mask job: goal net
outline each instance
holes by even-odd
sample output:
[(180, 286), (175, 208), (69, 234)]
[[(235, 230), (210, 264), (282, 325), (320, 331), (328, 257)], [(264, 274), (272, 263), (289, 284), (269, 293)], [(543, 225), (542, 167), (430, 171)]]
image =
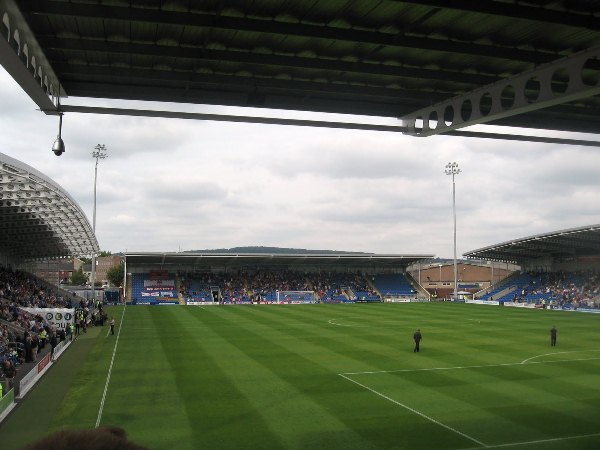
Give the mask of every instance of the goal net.
[(316, 297), (314, 291), (277, 291), (276, 299), (278, 303), (291, 303), (295, 304), (306, 303), (316, 303)]

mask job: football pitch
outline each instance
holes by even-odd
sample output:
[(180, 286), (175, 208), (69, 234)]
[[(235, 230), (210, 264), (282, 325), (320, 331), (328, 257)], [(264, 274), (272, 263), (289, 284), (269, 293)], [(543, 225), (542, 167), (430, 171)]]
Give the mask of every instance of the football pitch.
[[(125, 428), (131, 440), (153, 449), (561, 449), (600, 449), (600, 315), (446, 303), (401, 304), (281, 305), (190, 307), (115, 307), (108, 312), (118, 321), (114, 337), (107, 328), (93, 328), (77, 340), (0, 428), (0, 440), (3, 450), (17, 449), (38, 436), (60, 429), (116, 425)], [(412, 333), (419, 327), (423, 335), (420, 353), (413, 353)], [(550, 347), (549, 329), (555, 324), (558, 329), (558, 346)]]

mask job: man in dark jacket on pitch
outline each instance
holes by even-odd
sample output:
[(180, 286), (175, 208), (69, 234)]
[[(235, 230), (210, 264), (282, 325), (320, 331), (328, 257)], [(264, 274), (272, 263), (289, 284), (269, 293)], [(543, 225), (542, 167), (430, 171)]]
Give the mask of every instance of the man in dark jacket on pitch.
[(414, 342), (415, 340), (415, 345), (414, 352), (419, 352), (420, 348), (420, 341), (422, 340), (422, 336), (420, 330), (421, 329), (417, 329), (413, 336)]

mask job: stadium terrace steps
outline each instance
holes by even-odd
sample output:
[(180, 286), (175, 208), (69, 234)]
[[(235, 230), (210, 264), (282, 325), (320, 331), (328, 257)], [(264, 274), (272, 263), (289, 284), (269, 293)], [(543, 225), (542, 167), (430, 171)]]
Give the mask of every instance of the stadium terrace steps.
[(383, 297), (414, 297), (416, 293), (412, 285), (405, 275), (401, 274), (383, 274), (379, 275), (375, 275), (372, 280), (374, 285)]

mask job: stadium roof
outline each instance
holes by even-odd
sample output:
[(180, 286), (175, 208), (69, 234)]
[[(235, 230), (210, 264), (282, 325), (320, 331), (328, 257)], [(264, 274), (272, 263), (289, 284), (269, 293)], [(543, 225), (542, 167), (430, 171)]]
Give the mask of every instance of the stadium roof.
[(176, 269), (183, 266), (190, 267), (252, 267), (280, 267), (309, 265), (325, 268), (335, 266), (342, 266), (354, 268), (372, 267), (376, 268), (397, 267), (404, 267), (423, 259), (430, 259), (434, 255), (384, 255), (360, 253), (361, 254), (339, 253), (315, 254), (310, 253), (296, 254), (241, 253), (200, 253), (184, 252), (182, 253), (126, 253), (125, 257), (128, 265), (167, 269)]
[(555, 261), (579, 257), (600, 255), (600, 225), (591, 225), (582, 227), (562, 230), (523, 238), (505, 242), (465, 253), (464, 257), (510, 262), (519, 264), (544, 257), (550, 257)]
[(54, 181), (35, 169), (0, 152), (0, 251), (19, 261), (33, 260), (38, 259), (88, 255), (99, 250), (98, 242), (84, 213), (74, 199)]
[[(190, 103), (380, 116), (401, 119), (397, 126), (333, 123), (324, 126), (389, 130), (424, 136), (439, 133), (481, 136), (480, 132), (457, 130), (476, 123), (599, 134), (600, 123), (600, 1), (557, 0), (537, 2), (446, 0), (408, 1), (386, 0), (325, 0), (297, 1), (275, 0), (223, 2), (219, 0), (129, 1), (0, 0), (1, 30), (0, 63), (48, 115), (71, 111), (314, 125), (322, 122), (184, 113), (100, 108), (58, 102), (58, 97), (89, 97)], [(531, 140), (561, 141), (548, 136)], [(576, 141), (585, 145), (598, 145), (597, 141)], [(517, 134), (512, 139), (531, 139)], [(490, 132), (487, 137), (502, 137)]]

